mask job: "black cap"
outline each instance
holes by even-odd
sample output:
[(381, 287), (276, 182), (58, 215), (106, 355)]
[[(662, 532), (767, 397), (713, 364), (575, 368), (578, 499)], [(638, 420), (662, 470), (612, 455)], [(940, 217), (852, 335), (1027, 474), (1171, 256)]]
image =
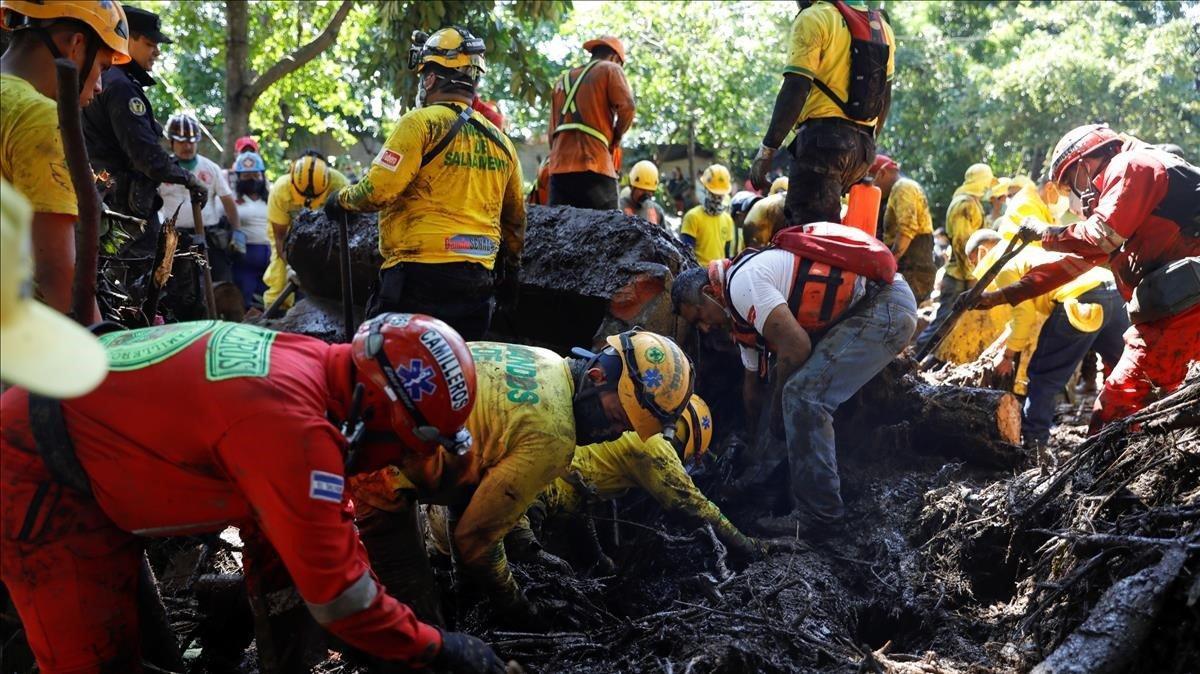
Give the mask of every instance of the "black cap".
[(157, 14), (140, 8), (124, 5), (123, 8), (125, 12), (131, 34), (141, 34), (158, 44), (170, 44), (174, 42), (161, 31), (161, 19)]

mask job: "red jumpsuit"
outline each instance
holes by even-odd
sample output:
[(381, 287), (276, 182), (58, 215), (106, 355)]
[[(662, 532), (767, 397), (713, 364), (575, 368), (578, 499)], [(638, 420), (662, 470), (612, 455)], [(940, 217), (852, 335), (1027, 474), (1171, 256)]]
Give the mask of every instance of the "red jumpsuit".
[[(1168, 167), (1181, 160), (1160, 150), (1138, 147), (1118, 153), (1093, 182), (1099, 197), (1089, 218), (1066, 227), (1050, 228), (1041, 241), (1046, 250), (1073, 253), (1060, 261), (1034, 268), (1003, 293), (1008, 302), (1015, 304), (1054, 289), (1093, 266), (1106, 264), (1111, 268), (1122, 296), (1129, 302), (1134, 289), (1146, 275), (1173, 261), (1200, 254), (1200, 239), (1183, 233), (1178, 223), (1154, 213), (1167, 194), (1169, 184)], [(1106, 422), (1123, 418), (1144, 407), (1159, 394), (1172, 391), (1183, 382), (1189, 363), (1200, 359), (1200, 304), (1176, 315), (1154, 321), (1133, 325), (1125, 334), (1125, 348), (1120, 360), (1107, 378), (1094, 408), (1090, 431), (1095, 432)]]
[(344, 415), (351, 387), (350, 347), (236, 324), (202, 321), (104, 335), (112, 371), (94, 393), (63, 403), (66, 423), (80, 461), (90, 478), (95, 500), (55, 484), (36, 450), (29, 423), (27, 391), (13, 388), (0, 397), (2, 492), (0, 496), (0, 573), (11, 594), (42, 672), (140, 671), (135, 592), (141, 547), (137, 537), (220, 531), (229, 524), (255, 526), (275, 548), (316, 621), (349, 644), (377, 656), (422, 666), (441, 649), (440, 632), (416, 619), (409, 608), (386, 594), (373, 576), (350, 515), (343, 475), (344, 440), (325, 414)]

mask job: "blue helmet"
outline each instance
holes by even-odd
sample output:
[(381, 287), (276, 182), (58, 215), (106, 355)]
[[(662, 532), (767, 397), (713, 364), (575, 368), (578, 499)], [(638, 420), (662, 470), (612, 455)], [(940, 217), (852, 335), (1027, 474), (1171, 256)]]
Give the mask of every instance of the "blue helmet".
[(265, 172), (265, 165), (260, 155), (254, 152), (243, 152), (237, 156), (234, 165), (234, 172), (238, 174), (254, 172)]

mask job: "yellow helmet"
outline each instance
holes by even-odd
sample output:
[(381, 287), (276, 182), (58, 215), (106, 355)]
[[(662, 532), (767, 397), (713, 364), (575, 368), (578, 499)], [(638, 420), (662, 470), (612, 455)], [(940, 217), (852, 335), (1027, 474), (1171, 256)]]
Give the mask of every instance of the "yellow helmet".
[(329, 167), (325, 160), (315, 153), (308, 153), (293, 162), (290, 173), (290, 183), (294, 199), (298, 201), (302, 201), (305, 207), (311, 208), (316, 200), (320, 199), (327, 191), (329, 186)]
[[(43, 27), (56, 20), (71, 19), (79, 21), (90, 27), (107, 47), (114, 51), (113, 66), (131, 62), (128, 47), (128, 25), (125, 13), (119, 2), (112, 0), (102, 2), (95, 0), (59, 0), (55, 2), (45, 2), (38, 0), (0, 0), (0, 24), (6, 30), (18, 31), (23, 29)], [(81, 74), (82, 79), (88, 74)]]
[(769, 189), (768, 196), (774, 195), (781, 192), (785, 192), (788, 190), (789, 182), (789, 178), (786, 176), (781, 176), (773, 181)]
[(453, 70), (460, 70), (472, 78), (476, 78), (486, 70), (484, 57), (485, 47), (483, 40), (474, 36), (464, 28), (456, 26), (442, 29), (430, 35), (418, 31), (413, 34), (413, 43), (409, 55), (409, 67), (421, 72), (427, 63), (435, 63)]
[(715, 195), (728, 195), (732, 190), (732, 182), (730, 174), (727, 168), (722, 165), (714, 164), (706, 168), (701, 177), (701, 182), (707, 191)]
[(631, 169), (629, 174), (630, 184), (632, 187), (649, 191), (653, 191), (657, 190), (659, 182), (659, 172), (654, 163), (648, 160), (643, 160), (636, 163)]
[(667, 429), (674, 430), (674, 423), (682, 413), (692, 395), (694, 384), (694, 375), (691, 362), (675, 342), (661, 335), (636, 329), (608, 337), (606, 341), (621, 359), (622, 371), (617, 388), (621, 404), (633, 427), (643, 441)]
[(697, 395), (693, 394), (690, 399), (684, 412), (676, 423), (675, 428), (676, 447), (682, 447), (681, 460), (686, 463), (689, 459), (693, 459), (698, 463), (703, 455), (709, 450), (713, 435), (713, 423), (709, 406)]

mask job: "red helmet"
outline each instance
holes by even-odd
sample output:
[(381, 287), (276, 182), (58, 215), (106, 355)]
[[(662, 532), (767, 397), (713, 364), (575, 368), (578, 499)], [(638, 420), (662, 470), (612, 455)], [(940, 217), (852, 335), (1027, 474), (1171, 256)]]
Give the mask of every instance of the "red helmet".
[(1093, 124), (1077, 127), (1068, 132), (1057, 144), (1053, 152), (1049, 175), (1054, 182), (1062, 182), (1066, 171), (1078, 160), (1107, 145), (1122, 142), (1122, 138), (1105, 124)]
[(464, 426), (475, 401), (476, 389), (476, 372), (472, 357), (462, 337), (446, 323), (430, 316), (419, 314), (384, 313), (361, 325), (352, 342), (352, 355), (358, 378), (365, 386), (364, 407), (388, 410), (392, 428), (407, 448), (432, 452), (440, 445), (457, 454), (465, 453), (471, 446), (471, 436)]

